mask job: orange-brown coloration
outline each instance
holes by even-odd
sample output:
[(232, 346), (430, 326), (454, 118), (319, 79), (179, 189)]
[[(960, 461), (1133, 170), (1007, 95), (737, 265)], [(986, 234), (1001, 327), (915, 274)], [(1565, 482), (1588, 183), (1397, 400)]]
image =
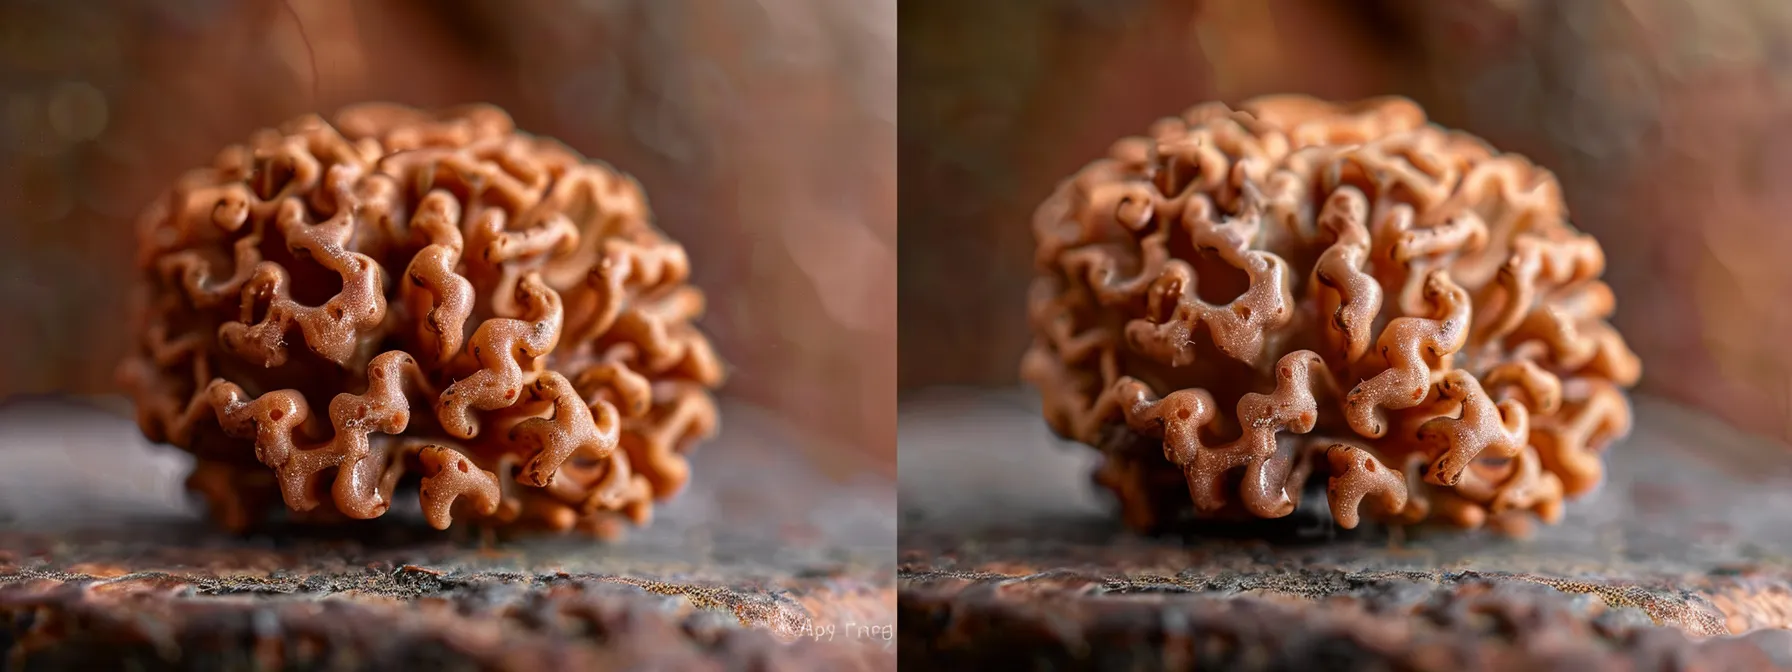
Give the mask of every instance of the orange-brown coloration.
[[(1154, 125), (1148, 138), (1128, 138), (1061, 185), (1034, 215), (1037, 275), (1028, 309), (1036, 339), (1022, 363), (1023, 376), (1041, 390), (1047, 422), (1061, 435), (1099, 447), (1105, 456), (1095, 480), (1118, 493), (1126, 520), (1142, 528), (1160, 527), (1182, 512), (1276, 518), (1293, 512), (1309, 477), (1325, 473), (1333, 517), (1343, 527), (1356, 527), (1362, 514), (1399, 525), (1433, 518), (1458, 525), (1524, 530), (1530, 513), (1550, 523), (1560, 518), (1563, 497), (1584, 493), (1602, 478), (1601, 450), (1629, 430), (1629, 406), (1621, 390), (1637, 382), (1641, 365), (1607, 321), (1615, 305), (1598, 243), (1569, 225), (1555, 177), (1518, 156), (1499, 153), (1475, 138), (1433, 126), (1410, 100), (1388, 98), (1341, 105), (1288, 96), (1252, 100), (1236, 110), (1210, 103)], [(1187, 498), (1165, 494), (1174, 482), (1187, 484)]]
[(722, 382), (722, 366), (693, 322), (703, 311), (702, 293), (686, 284), (690, 266), (682, 248), (653, 227), (644, 195), (632, 179), (553, 142), (517, 132), (504, 112), (483, 105), (432, 113), (385, 105), (363, 105), (343, 110), (332, 124), (307, 116), (223, 151), (211, 167), (190, 172), (146, 211), (140, 224), (139, 344), (120, 372), (136, 396), (140, 425), (148, 437), (186, 448), (199, 459), (188, 486), (206, 499), (218, 521), (237, 530), (254, 524), (279, 500), (302, 516), (368, 518), (384, 515), (407, 472), (421, 473), (420, 494), (427, 522), (444, 529), (457, 514), (490, 524), (522, 523), (611, 534), (623, 519), (645, 524), (653, 501), (675, 494), (689, 478), (684, 452), (717, 428), (711, 390)]

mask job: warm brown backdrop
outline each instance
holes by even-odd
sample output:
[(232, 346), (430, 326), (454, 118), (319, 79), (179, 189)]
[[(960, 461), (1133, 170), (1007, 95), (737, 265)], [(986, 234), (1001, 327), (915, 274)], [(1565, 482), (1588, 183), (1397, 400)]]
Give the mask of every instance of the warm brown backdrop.
[(1461, 0), (1269, 0), (1253, 2), (1218, 0), (989, 0), (904, 0), (899, 11), (901, 86), (900, 386), (905, 390), (940, 384), (1010, 385), (1027, 339), (1022, 302), (1030, 265), (1029, 213), (1057, 180), (1099, 155), (1111, 141), (1196, 102), (1286, 91), (1345, 98), (1394, 93), (1414, 97), (1441, 123), (1469, 130), (1508, 150), (1521, 152), (1558, 171), (1577, 225), (1599, 237), (1609, 253), (1608, 278), (1620, 294), (1616, 323), (1647, 365), (1642, 389), (1710, 410), (1750, 431), (1792, 440), (1792, 127), (1792, 4), (1770, 0)]
[(243, 0), (95, 0), (83, 2), (0, 0), (0, 393), (106, 392), (126, 335), (121, 331), (134, 213), (180, 170), (209, 160), (221, 146), (297, 114), (373, 99), (428, 106), (487, 100), (509, 109), (524, 129), (560, 139), (641, 179), (663, 228), (690, 248), (696, 282), (711, 294), (706, 326), (735, 370), (726, 392), (766, 405), (814, 435), (861, 449), (839, 455), (841, 467), (895, 464), (895, 0)]

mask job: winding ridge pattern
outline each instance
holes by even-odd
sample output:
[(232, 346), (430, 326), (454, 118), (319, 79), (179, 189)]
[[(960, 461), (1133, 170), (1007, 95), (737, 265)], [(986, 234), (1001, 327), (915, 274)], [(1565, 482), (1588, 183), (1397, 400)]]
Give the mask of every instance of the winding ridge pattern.
[(1518, 156), (1499, 153), (1476, 138), (1430, 124), (1416, 104), (1394, 97), (1338, 105), (1304, 97), (1280, 96), (1251, 100), (1237, 109), (1209, 103), (1153, 125), (1147, 137), (1122, 139), (1104, 157), (1063, 182), (1034, 215), (1037, 273), (1028, 304), (1035, 340), (1022, 362), (1022, 375), (1042, 392), (1046, 420), (1058, 434), (1097, 447), (1105, 456), (1094, 480), (1117, 493), (1126, 520), (1152, 530), (1191, 516), (1285, 517), (1295, 509), (1308, 479), (1323, 473), (1334, 521), (1354, 528), (1364, 515), (1397, 525), (1431, 520), (1524, 533), (1532, 519), (1558, 520), (1563, 498), (1587, 492), (1601, 480), (1604, 448), (1630, 430), (1629, 404), (1622, 391), (1640, 378), (1640, 363), (1608, 321), (1615, 305), (1598, 243), (1569, 224), (1554, 175)]
[(215, 518), (229, 528), (249, 528), (281, 502), (299, 518), (373, 518), (387, 512), (407, 475), (419, 475), (424, 518), (440, 529), (460, 515), (485, 524), (528, 524), (611, 536), (624, 521), (646, 524), (654, 501), (676, 494), (690, 476), (684, 454), (718, 427), (711, 390), (722, 382), (723, 366), (694, 322), (705, 308), (702, 293), (687, 284), (689, 264), (683, 249), (656, 229), (638, 183), (607, 166), (586, 161), (561, 144), (519, 133), (505, 113), (487, 105), (429, 112), (388, 105), (363, 105), (340, 111), (333, 124), (309, 115), (224, 150), (210, 167), (188, 172), (144, 213), (139, 225), (141, 283), (134, 298), (139, 344), (119, 372), (136, 397), (140, 426), (149, 438), (186, 448), (199, 459), (187, 485), (207, 500)]

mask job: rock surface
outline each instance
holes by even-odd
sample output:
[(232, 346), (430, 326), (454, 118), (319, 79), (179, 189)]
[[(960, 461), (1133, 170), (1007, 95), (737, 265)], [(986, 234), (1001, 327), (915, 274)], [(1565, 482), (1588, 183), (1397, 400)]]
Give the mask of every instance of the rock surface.
[(1638, 428), (1609, 452), (1607, 481), (1590, 495), (1569, 505), (1565, 521), (1522, 541), (1428, 529), (1337, 531), (1321, 507), (1252, 528), (1210, 528), (1179, 538), (1144, 538), (1125, 532), (1088, 483), (1089, 456), (1052, 438), (1030, 397), (1014, 393), (934, 393), (906, 403), (900, 416), (899, 651), (903, 665), (926, 669), (1014, 661), (1040, 670), (1181, 667), (1200, 669), (1681, 669), (1761, 669), (1792, 665), (1792, 524), (1783, 521), (1792, 504), (1792, 465), (1778, 444), (1736, 433), (1713, 419), (1648, 397), (1636, 398)]
[(690, 489), (660, 511), (656, 525), (609, 544), (573, 537), (492, 538), (475, 532), (439, 533), (424, 527), (419, 510), (334, 531), (289, 526), (248, 536), (230, 536), (205, 525), (180, 493), (185, 460), (177, 451), (147, 446), (127, 417), (64, 401), (27, 400), (0, 407), (0, 620), (0, 669), (522, 669), (894, 669), (894, 489), (886, 478), (837, 478), (819, 473), (789, 449), (799, 438), (752, 408), (724, 405), (722, 433), (692, 458), (705, 466)]

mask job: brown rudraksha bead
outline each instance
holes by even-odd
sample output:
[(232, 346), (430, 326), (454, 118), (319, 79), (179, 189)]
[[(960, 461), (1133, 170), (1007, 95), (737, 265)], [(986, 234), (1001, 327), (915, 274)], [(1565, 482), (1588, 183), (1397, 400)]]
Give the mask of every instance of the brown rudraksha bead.
[(1147, 137), (1126, 139), (1066, 181), (1035, 212), (1037, 274), (1028, 306), (1035, 341), (1023, 361), (1023, 376), (1042, 391), (1044, 415), (1057, 434), (1095, 446), (1103, 453), (1095, 480), (1118, 494), (1124, 517), (1136, 527), (1154, 530), (1187, 516), (1281, 518), (1295, 509), (1307, 480), (1324, 477), (1333, 519), (1349, 529), (1364, 515), (1398, 525), (1428, 520), (1523, 533), (1533, 516), (1552, 522), (1561, 517), (1563, 498), (1586, 492), (1602, 479), (1602, 451), (1632, 424), (1625, 389), (1638, 381), (1641, 364), (1607, 321), (1615, 306), (1599, 244), (1569, 224), (1556, 178), (1520, 156), (1498, 152), (1479, 139), (1430, 124), (1415, 103), (1394, 97), (1338, 105), (1295, 95), (1255, 99), (1235, 109), (1209, 103), (1153, 125)]
[(374, 518), (387, 512), (407, 475), (419, 481), (423, 515), (439, 529), (458, 516), (493, 525), (522, 525), (614, 535), (624, 520), (646, 524), (654, 502), (678, 491), (688, 481), (687, 449), (716, 430), (717, 410), (710, 391), (722, 382), (722, 365), (693, 322), (705, 307), (703, 293), (689, 285), (685, 250), (654, 227), (643, 191), (632, 178), (555, 142), (519, 132), (501, 109), (477, 106), (430, 112), (374, 103), (345, 109), (331, 122), (309, 115), (224, 150), (209, 167), (189, 172), (148, 208), (141, 219), (136, 347), (121, 369), (147, 437), (189, 450), (198, 461), (186, 485), (207, 500), (214, 517), (229, 528), (249, 528), (280, 502), (303, 518)]

